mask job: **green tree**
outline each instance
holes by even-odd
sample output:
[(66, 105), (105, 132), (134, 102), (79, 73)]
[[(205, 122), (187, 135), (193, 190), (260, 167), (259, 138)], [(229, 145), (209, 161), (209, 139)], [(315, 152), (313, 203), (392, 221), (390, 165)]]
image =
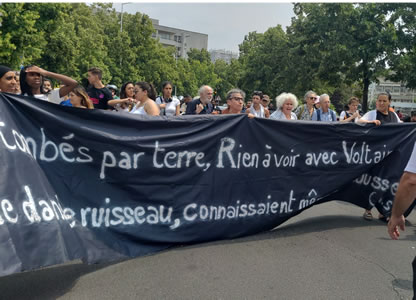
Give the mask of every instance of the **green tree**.
[(245, 40), (240, 46), (240, 57), (244, 67), (244, 73), (241, 81), (242, 87), (248, 91), (259, 90), (270, 95), (279, 94), (284, 91), (288, 91), (288, 83), (286, 78), (288, 47), (288, 40), (286, 34), (280, 25), (269, 28), (264, 34), (250, 33)]
[(389, 19), (389, 23), (395, 26), (397, 34), (397, 49), (389, 59), (389, 64), (394, 72), (389, 73), (388, 78), (397, 81), (404, 83), (407, 87), (415, 89), (416, 87), (416, 8), (416, 4), (410, 3), (403, 3), (399, 4), (390, 4), (390, 9), (393, 13)]
[[(291, 61), (295, 63), (292, 68), (305, 84), (308, 80), (321, 87), (337, 87), (343, 82), (349, 84), (359, 81), (362, 85), (363, 103), (363, 110), (367, 111), (368, 87), (372, 81), (376, 81), (379, 76), (386, 74), (387, 59), (395, 49), (397, 36), (395, 28), (388, 21), (388, 17), (396, 7), (394, 6), (374, 3), (354, 4), (350, 3), (334, 4), (313, 4), (304, 3), (294, 5), (295, 16), (288, 31), (289, 37), (294, 39), (297, 44), (297, 49), (291, 53)], [(311, 75), (302, 75), (299, 64), (304, 67), (302, 71)]]
[(216, 95), (221, 97), (223, 104), (225, 101), (226, 93), (233, 88), (240, 87), (239, 83), (243, 75), (243, 69), (238, 59), (232, 59), (229, 65), (223, 60), (219, 60), (215, 61), (214, 66), (214, 71), (218, 78), (217, 86), (213, 86)]
[(214, 66), (210, 59), (209, 53), (205, 49), (199, 50), (195, 49), (191, 49), (188, 53), (188, 60), (190, 68), (195, 75), (196, 85), (199, 87), (203, 85), (208, 85), (214, 88), (219, 81), (218, 75), (215, 73)]
[(3, 63), (8, 65), (13, 68), (17, 69), (21, 64), (25, 64), (39, 58), (43, 54), (43, 50), (46, 45), (43, 31), (39, 31), (37, 27), (35, 26), (40, 16), (38, 12), (30, 9), (30, 3), (2, 3), (0, 6), (0, 11), (1, 15), (0, 19), (1, 23), (0, 32), (0, 58)]

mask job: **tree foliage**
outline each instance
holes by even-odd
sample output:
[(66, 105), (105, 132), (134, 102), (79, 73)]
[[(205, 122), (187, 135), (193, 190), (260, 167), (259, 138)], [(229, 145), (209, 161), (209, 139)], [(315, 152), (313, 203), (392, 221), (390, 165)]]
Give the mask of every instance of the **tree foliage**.
[[(239, 46), (241, 55), (228, 64), (223, 61), (211, 62), (209, 53), (205, 50), (190, 49), (187, 59), (175, 58), (175, 47), (164, 47), (152, 37), (154, 30), (149, 16), (139, 13), (132, 14), (116, 12), (111, 3), (87, 5), (83, 3), (2, 3), (0, 7), (0, 62), (15, 69), (23, 65), (36, 64), (46, 69), (68, 75), (80, 81), (85, 79), (87, 70), (92, 67), (100, 67), (103, 71), (103, 82), (119, 85), (125, 82), (142, 80), (152, 82), (160, 93), (162, 81), (171, 80), (178, 95), (189, 94), (196, 95), (199, 87), (205, 84), (212, 86), (216, 95), (224, 98), (228, 90), (235, 87), (241, 88), (249, 94), (255, 90), (260, 90), (274, 97), (282, 92), (292, 92), (301, 99), (307, 90), (330, 94), (337, 109), (341, 109), (350, 96), (360, 94), (363, 98), (363, 109), (367, 107), (368, 86), (381, 75), (404, 82), (408, 87), (416, 87), (416, 21), (415, 14), (416, 4), (406, 3), (297, 3), (293, 6), (295, 15), (286, 31), (280, 25), (270, 28), (263, 33), (249, 32)], [(123, 31), (119, 26), (123, 16)]]

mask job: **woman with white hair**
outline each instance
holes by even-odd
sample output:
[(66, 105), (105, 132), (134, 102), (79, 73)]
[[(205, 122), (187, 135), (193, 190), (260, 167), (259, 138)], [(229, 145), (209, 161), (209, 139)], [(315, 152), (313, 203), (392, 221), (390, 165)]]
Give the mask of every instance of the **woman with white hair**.
[(298, 101), (295, 95), (291, 93), (283, 93), (276, 97), (276, 110), (270, 117), (270, 119), (281, 120), (297, 120), (297, 116), (296, 115), (293, 111), (298, 105)]

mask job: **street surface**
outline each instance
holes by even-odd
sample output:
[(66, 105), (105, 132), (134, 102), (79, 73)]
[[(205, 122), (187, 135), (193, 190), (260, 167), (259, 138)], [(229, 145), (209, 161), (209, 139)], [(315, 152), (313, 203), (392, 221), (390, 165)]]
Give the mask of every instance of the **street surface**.
[[(416, 226), (416, 211), (409, 216), (406, 230), (398, 241), (391, 240), (387, 233), (386, 224), (378, 220), (367, 221), (362, 218), (363, 209), (343, 202), (329, 202), (307, 210), (271, 232), (233, 240), (221, 241), (176, 248), (159, 253), (114, 264), (98, 265), (85, 265), (78, 261), (67, 264), (0, 278), (0, 299), (179, 299), (402, 299), (412, 299), (412, 274), (411, 263), (416, 253)], [(377, 217), (375, 208), (372, 216)]]

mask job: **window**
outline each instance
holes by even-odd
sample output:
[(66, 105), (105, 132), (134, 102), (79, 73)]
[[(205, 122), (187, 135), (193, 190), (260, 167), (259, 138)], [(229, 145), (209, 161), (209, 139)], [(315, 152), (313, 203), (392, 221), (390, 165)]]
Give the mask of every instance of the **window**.
[(170, 34), (165, 32), (159, 32), (159, 35), (161, 39), (164, 39), (169, 40), (170, 38)]

